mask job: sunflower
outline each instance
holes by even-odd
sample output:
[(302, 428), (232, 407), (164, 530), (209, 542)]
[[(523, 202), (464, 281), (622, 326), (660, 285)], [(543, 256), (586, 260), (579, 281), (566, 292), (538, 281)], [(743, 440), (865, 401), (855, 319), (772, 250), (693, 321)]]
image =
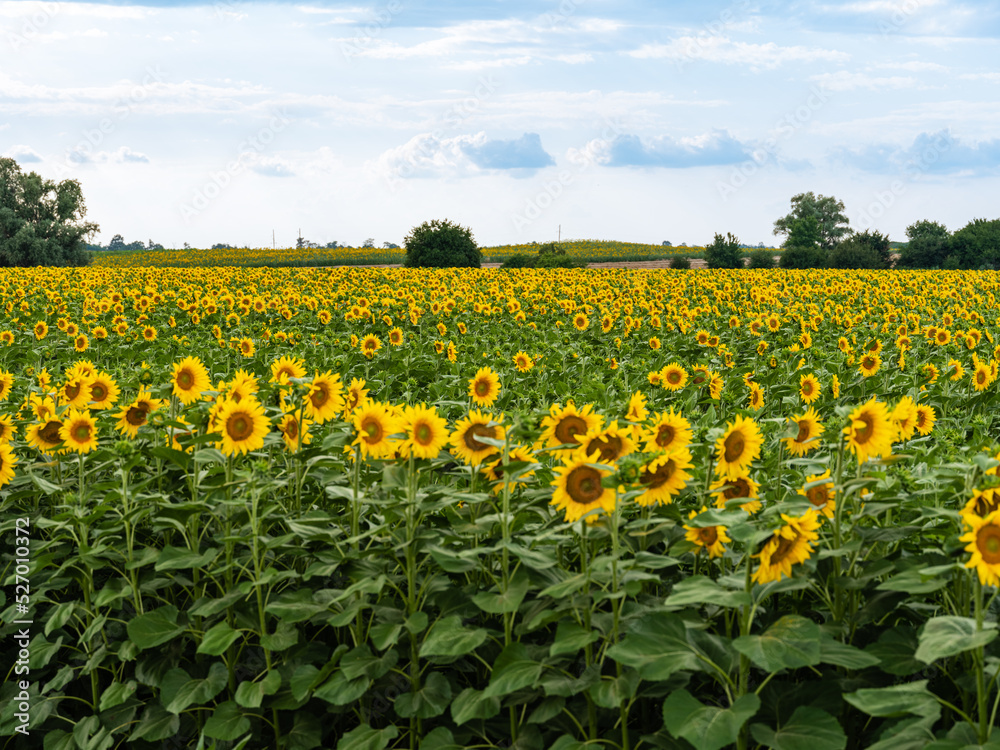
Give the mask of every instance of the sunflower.
[(398, 327), (395, 327), (390, 330), (388, 334), (388, 340), (391, 346), (401, 346), (404, 341), (404, 335), (402, 329)]
[[(973, 491), (973, 495), (965, 505), (961, 512), (963, 517), (970, 514), (979, 517), (984, 517), (996, 510), (1000, 510), (1000, 488), (992, 487), (991, 488), (977, 489)], [(996, 466), (988, 472), (996, 472)]]
[(117, 400), (120, 392), (120, 390), (115, 381), (107, 372), (99, 372), (95, 374), (90, 382), (90, 401), (89, 408), (99, 410), (111, 408)]
[(560, 510), (564, 510), (566, 522), (572, 523), (585, 516), (588, 523), (594, 523), (600, 514), (592, 511), (602, 511), (609, 514), (615, 510), (615, 491), (603, 485), (603, 480), (611, 475), (610, 471), (596, 468), (591, 461), (582, 451), (578, 450), (564, 456), (563, 465), (554, 469), (556, 476), (551, 484), (555, 487), (550, 503)]
[(663, 505), (671, 503), (674, 497), (683, 490), (691, 476), (686, 470), (693, 467), (689, 451), (685, 448), (678, 448), (669, 453), (657, 455), (640, 469), (639, 483), (645, 491), (635, 499), (638, 504), (645, 507), (655, 504)]
[(184, 405), (188, 405), (200, 398), (202, 392), (211, 388), (211, 382), (207, 370), (198, 357), (190, 356), (174, 364), (172, 378), (173, 392)]
[(598, 453), (598, 463), (612, 464), (622, 457), (631, 453), (635, 450), (635, 445), (631, 438), (631, 429), (619, 428), (616, 420), (606, 427), (589, 432), (581, 438), (580, 443), (586, 455), (591, 456)]
[(836, 505), (834, 486), (829, 469), (825, 473), (807, 476), (804, 487), (798, 489), (797, 493), (807, 498), (817, 511), (831, 520), (835, 515)]
[(927, 363), (922, 368), (922, 372), (925, 378), (927, 384), (931, 384), (937, 381), (940, 373), (937, 367), (931, 363)]
[(453, 448), (452, 453), (469, 465), (477, 466), (487, 457), (500, 451), (497, 447), (488, 443), (483, 442), (478, 438), (487, 438), (500, 441), (504, 440), (506, 434), (505, 429), (500, 423), (502, 416), (498, 419), (491, 414), (473, 410), (465, 417), (457, 422), (449, 440)]
[(278, 429), (281, 433), (287, 451), (294, 454), (301, 446), (310, 444), (312, 439), (310, 428), (313, 423), (309, 418), (303, 418), (300, 425), (297, 413), (286, 413), (277, 425)]
[(38, 341), (45, 338), (48, 332), (48, 328), (47, 324), (43, 321), (38, 321), (35, 325), (33, 330), (35, 336)]
[(956, 382), (961, 380), (965, 374), (965, 369), (959, 361), (955, 359), (949, 359), (948, 367), (953, 369), (949, 379)]
[(530, 356), (523, 351), (519, 351), (514, 355), (513, 360), (519, 372), (527, 372), (533, 368), (534, 362)]
[(90, 385), (92, 381), (92, 376), (84, 373), (75, 374), (67, 373), (67, 378), (65, 382), (58, 392), (60, 403), (62, 405), (67, 405), (76, 408), (83, 408), (91, 399), (91, 394)]
[(759, 456), (762, 443), (762, 437), (758, 426), (754, 420), (739, 416), (733, 422), (728, 424), (725, 433), (716, 441), (716, 451), (719, 459), (714, 472), (729, 478), (736, 478), (747, 473), (752, 462)]
[(309, 390), (305, 398), (305, 407), (306, 415), (317, 423), (322, 424), (332, 419), (344, 409), (345, 401), (343, 387), (340, 381), (340, 376), (327, 371), (321, 374), (317, 370), (309, 386)]
[(286, 355), (281, 357), (273, 362), (270, 367), (272, 375), (268, 382), (283, 385), (287, 385), (290, 378), (300, 378), (304, 377), (306, 373), (305, 364), (303, 360), (291, 357)]
[(878, 354), (872, 353), (866, 353), (861, 357), (859, 365), (859, 370), (863, 377), (870, 377), (877, 373), (881, 366), (882, 359)]
[(13, 479), (15, 474), (14, 467), (18, 462), (18, 458), (8, 444), (0, 444), (0, 487), (7, 485)]
[(564, 407), (557, 403), (550, 406), (549, 415), (542, 420), (541, 425), (542, 433), (539, 440), (549, 448), (555, 448), (561, 445), (578, 445), (582, 436), (594, 430), (599, 429), (603, 422), (603, 417), (593, 413), (593, 407), (590, 403), (578, 410), (572, 400)]
[(360, 346), (362, 353), (370, 360), (382, 347), (381, 341), (375, 334), (367, 334), (362, 340)]
[(118, 420), (116, 427), (119, 431), (133, 439), (137, 437), (139, 427), (148, 423), (148, 417), (150, 413), (160, 408), (162, 404), (162, 400), (153, 398), (145, 388), (141, 388), (134, 401), (115, 415)]
[(963, 519), (969, 527), (969, 531), (960, 537), (960, 541), (969, 543), (965, 550), (972, 554), (965, 567), (975, 568), (982, 585), (1000, 586), (1000, 510), (994, 510), (983, 517), (973, 514), (964, 514)]
[(653, 371), (648, 373), (647, 377), (648, 383), (652, 386), (662, 385), (662, 371)]
[(665, 390), (676, 391), (684, 387), (688, 379), (688, 373), (682, 366), (675, 362), (664, 367), (660, 372), (660, 382)]
[[(492, 492), (499, 495), (504, 489), (505, 485), (509, 483), (512, 489), (518, 485), (526, 485), (529, 479), (534, 476), (534, 469), (523, 470), (508, 482), (504, 482), (505, 472), (502, 458), (498, 458), (481, 466), (480, 472), (492, 483)], [(516, 462), (530, 464), (534, 463), (535, 459), (531, 450), (524, 446), (514, 446), (508, 453), (508, 463)]]
[(973, 386), (977, 392), (982, 392), (989, 386), (991, 379), (991, 368), (984, 363), (978, 362), (972, 375), (972, 380)]
[(391, 437), (403, 431), (403, 421), (390, 404), (365, 399), (353, 412), (353, 424), (356, 436), (352, 444), (359, 446), (362, 456), (378, 459), (391, 458), (398, 447), (398, 441)]
[(800, 375), (800, 384), (799, 393), (803, 402), (807, 404), (811, 404), (819, 398), (821, 390), (821, 386), (817, 378), (812, 374)]
[(849, 416), (851, 424), (843, 430), (848, 447), (856, 456), (859, 463), (863, 463), (870, 457), (881, 457), (889, 454), (896, 430), (890, 419), (886, 405), (877, 401), (872, 397), (869, 401), (855, 409)]
[(79, 453), (87, 453), (97, 447), (97, 426), (96, 421), (90, 414), (89, 410), (81, 411), (72, 407), (64, 417), (59, 428), (59, 436), (67, 449)]
[[(726, 527), (722, 525), (690, 526), (685, 523), (684, 527), (686, 531), (685, 536), (688, 541), (707, 551), (710, 559), (722, 556), (725, 552), (724, 545), (732, 541), (726, 533)], [(699, 511), (691, 510), (688, 516), (689, 519), (695, 519), (699, 514), (708, 511), (703, 505)], [(700, 549), (695, 552), (700, 553)]]
[(97, 326), (91, 331), (95, 339), (102, 340), (106, 339), (108, 336), (108, 332), (106, 328), (102, 326)]
[(13, 332), (6, 330), (0, 332), (0, 341), (8, 346), (12, 345), (15, 339)]
[(491, 407), (496, 400), (501, 388), (498, 374), (489, 367), (483, 367), (478, 370), (475, 375), (468, 383), (468, 394), (476, 406), (483, 407)]
[(626, 415), (625, 420), (636, 423), (645, 421), (648, 415), (648, 410), (646, 406), (647, 399), (641, 391), (636, 391), (630, 398)]
[(88, 337), (84, 334), (78, 334), (74, 339), (74, 350), (77, 352), (82, 352), (86, 351), (89, 346), (89, 341)]
[(221, 384), (217, 390), (229, 398), (238, 401), (246, 397), (254, 396), (259, 390), (259, 384), (255, 376), (245, 370), (239, 369), (227, 385)]
[(252, 357), (256, 351), (256, 347), (254, 341), (247, 337), (242, 337), (237, 343), (240, 354), (244, 357)]
[(897, 430), (897, 440), (909, 440), (913, 435), (916, 428), (916, 404), (910, 396), (903, 396), (893, 409), (890, 415), (891, 420), (895, 423)]
[(221, 440), (216, 445), (222, 453), (228, 456), (237, 453), (245, 454), (263, 447), (265, 435), (269, 432), (270, 424), (265, 414), (263, 405), (251, 396), (238, 401), (228, 398), (224, 398), (216, 414), (217, 425), (214, 431), (221, 433)]
[(649, 339), (649, 347), (654, 350), (659, 350), (662, 346), (660, 338), (654, 336)]
[(6, 371), (0, 370), (0, 402), (5, 401), (9, 398), (14, 380), (14, 375), (11, 373)]
[(143, 328), (142, 335), (143, 339), (148, 342), (155, 341), (157, 337), (157, 332), (154, 326), (146, 326)]
[(789, 426), (798, 431), (794, 437), (784, 438), (783, 442), (790, 453), (796, 456), (803, 456), (820, 445), (818, 438), (823, 432), (824, 428), (815, 409), (811, 407), (801, 415), (788, 418)]
[(919, 404), (916, 406), (915, 429), (922, 436), (928, 435), (933, 429), (934, 424), (936, 420), (936, 414), (932, 406), (924, 404)]
[(750, 390), (748, 398), (748, 405), (750, 409), (757, 410), (761, 409), (764, 404), (764, 393), (762, 388), (755, 382), (750, 382)]
[(403, 431), (406, 437), (400, 446), (403, 456), (411, 455), (417, 458), (436, 458), (447, 443), (449, 438), (446, 420), (438, 415), (434, 407), (428, 408), (424, 403), (414, 407), (408, 406), (403, 409)]
[(13, 416), (4, 414), (6, 415), (0, 415), (0, 445), (4, 445), (10, 442), (17, 430), (17, 428), (13, 423)]
[(720, 400), (722, 391), (724, 386), (724, 379), (718, 374), (713, 372), (710, 374), (709, 389), (710, 397), (714, 400)]
[(606, 333), (610, 332), (613, 327), (614, 323), (614, 318), (610, 315), (605, 315), (602, 317), (601, 326), (602, 332)]
[(573, 323), (574, 328), (581, 331), (586, 330), (589, 326), (589, 321), (588, 316), (582, 313), (579, 313), (574, 316)]
[(44, 453), (49, 453), (61, 443), (60, 430), (62, 423), (59, 419), (53, 416), (38, 423), (29, 426), (26, 433), (26, 440), (28, 444)]
[(345, 395), (344, 406), (344, 413), (345, 417), (350, 416), (353, 412), (367, 397), (369, 390), (365, 388), (366, 380), (354, 378), (348, 387)]
[(709, 488), (710, 492), (717, 493), (715, 503), (717, 508), (724, 509), (729, 500), (744, 499), (751, 501), (740, 504), (741, 510), (751, 514), (755, 513), (761, 509), (762, 505), (759, 499), (759, 485), (751, 478), (745, 475), (741, 475), (734, 478), (721, 477), (713, 481)]
[(791, 566), (806, 561), (812, 554), (812, 542), (818, 539), (819, 520), (815, 510), (810, 510), (800, 517), (792, 517), (785, 514), (780, 514), (785, 524), (778, 529), (755, 556), (760, 562), (751, 579), (760, 584), (781, 580), (784, 576), (791, 577)]
[(644, 451), (652, 453), (660, 451), (671, 452), (680, 449), (686, 449), (692, 438), (692, 431), (689, 421), (671, 408), (669, 412), (661, 412), (652, 419), (652, 426), (644, 433), (645, 441)]

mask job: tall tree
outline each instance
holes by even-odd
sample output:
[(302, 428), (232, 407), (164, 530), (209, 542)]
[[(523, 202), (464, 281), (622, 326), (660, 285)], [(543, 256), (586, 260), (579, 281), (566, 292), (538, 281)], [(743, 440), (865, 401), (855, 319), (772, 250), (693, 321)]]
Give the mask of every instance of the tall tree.
[(905, 247), (901, 248), (898, 263), (899, 267), (916, 268), (934, 268), (942, 266), (948, 254), (950, 233), (944, 225), (936, 221), (922, 220), (908, 226), (905, 232), (909, 240)]
[(705, 261), (708, 268), (744, 268), (743, 251), (738, 238), (727, 231), (726, 237), (715, 232), (713, 242), (705, 248)]
[(826, 261), (827, 251), (821, 246), (821, 236), (819, 223), (814, 215), (807, 215), (800, 218), (793, 218), (788, 224), (788, 236), (784, 244), (784, 250), (779, 258), (779, 265), (783, 268), (801, 269), (823, 267)]
[(90, 257), (86, 249), (85, 238), (100, 230), (97, 224), (85, 222), (86, 208), (80, 184), (77, 180), (64, 180), (58, 183), (44, 179), (35, 172), (24, 173), (14, 159), (0, 158), (0, 266), (75, 266), (89, 264)]
[(979, 218), (972, 220), (964, 227), (953, 234), (950, 239), (949, 257), (959, 268), (972, 269), (986, 268), (991, 269), (1000, 269), (1000, 219), (988, 220)]
[(831, 196), (815, 195), (812, 191), (796, 195), (791, 198), (792, 211), (774, 222), (774, 235), (789, 235), (794, 221), (810, 217), (816, 219), (819, 235), (819, 243), (824, 251), (830, 251), (842, 237), (850, 233), (849, 220), (844, 213), (844, 203)]

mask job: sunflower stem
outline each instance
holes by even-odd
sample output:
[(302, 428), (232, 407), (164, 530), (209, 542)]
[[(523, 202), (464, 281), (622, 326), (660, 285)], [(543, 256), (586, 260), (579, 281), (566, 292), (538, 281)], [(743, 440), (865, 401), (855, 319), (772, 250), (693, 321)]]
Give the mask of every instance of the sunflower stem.
[[(987, 708), (988, 694), (985, 679), (984, 645), (980, 644), (974, 651), (975, 670), (976, 670), (978, 730), (978, 739), (980, 744), (985, 744), (989, 737), (991, 727), (988, 722), (988, 713)], [(977, 575), (974, 582), (975, 598), (975, 610), (976, 630), (977, 634), (982, 631), (984, 619), (983, 592), (982, 583)]]

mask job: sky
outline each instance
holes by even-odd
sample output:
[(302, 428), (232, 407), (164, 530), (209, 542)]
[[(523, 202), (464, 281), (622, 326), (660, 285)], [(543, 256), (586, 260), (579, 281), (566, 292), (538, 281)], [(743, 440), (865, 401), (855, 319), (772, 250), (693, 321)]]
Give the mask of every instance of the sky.
[(241, 2), (237, 0), (88, 3), (0, 0), (0, 154), (47, 178), (79, 180), (102, 245), (114, 235), (171, 246), (293, 246), (298, 236), (320, 244), (401, 243), (411, 228), (434, 218), (469, 226), (480, 246), (574, 238), (699, 245), (730, 231), (746, 244), (780, 244), (772, 223), (790, 211), (790, 197), (808, 191), (841, 199), (853, 230), (875, 229), (904, 242), (906, 226), (923, 219), (939, 221), (953, 232), (975, 218), (1000, 218), (1000, 3), (947, 0), (767, 1), (513, 0)]

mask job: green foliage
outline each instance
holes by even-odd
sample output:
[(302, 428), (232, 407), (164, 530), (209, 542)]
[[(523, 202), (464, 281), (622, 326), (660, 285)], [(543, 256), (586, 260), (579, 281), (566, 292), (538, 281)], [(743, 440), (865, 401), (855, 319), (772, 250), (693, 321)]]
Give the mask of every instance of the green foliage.
[(846, 239), (838, 243), (830, 252), (827, 259), (827, 265), (832, 268), (851, 269), (886, 269), (892, 266), (891, 250), (888, 236), (872, 230), (867, 230), (863, 232), (853, 234)]
[(704, 256), (707, 267), (712, 269), (721, 268), (744, 268), (743, 251), (737, 237), (727, 232), (725, 238), (716, 232), (712, 243), (706, 247)]
[(680, 255), (670, 259), (670, 268), (677, 270), (689, 270), (691, 267), (691, 259), (685, 255)]
[(86, 208), (80, 184), (75, 180), (65, 180), (58, 183), (44, 179), (34, 172), (24, 173), (13, 159), (0, 158), (0, 266), (85, 266), (91, 261), (84, 239), (100, 229), (96, 224), (84, 222)]
[(959, 268), (968, 269), (1000, 269), (1000, 219), (991, 220), (975, 219), (953, 234), (949, 243), (949, 255), (953, 257)]
[(909, 241), (899, 249), (899, 258), (896, 266), (903, 268), (941, 268), (950, 250), (950, 233), (944, 225), (933, 221), (922, 220), (910, 225), (905, 231)]
[(749, 268), (756, 269), (764, 269), (773, 268), (777, 265), (774, 256), (774, 251), (769, 249), (759, 248), (750, 252), (749, 257)]
[(823, 267), (826, 262), (827, 253), (821, 244), (821, 237), (818, 219), (813, 216), (809, 215), (804, 217), (791, 220), (788, 225), (788, 236), (779, 259), (779, 267), (787, 269), (802, 269)]
[(538, 246), (537, 254), (520, 253), (512, 255), (503, 262), (500, 267), (505, 269), (514, 268), (582, 268), (587, 266), (587, 261), (570, 256), (564, 246), (558, 243), (551, 242)]
[(435, 219), (412, 229), (404, 239), (405, 255), (404, 265), (410, 268), (481, 267), (481, 253), (473, 237), (471, 230), (448, 220), (439, 220)]
[[(831, 250), (839, 240), (850, 232), (849, 220), (844, 213), (844, 203), (831, 196), (816, 195), (811, 191), (793, 196), (791, 200), (792, 208), (790, 213), (774, 222), (774, 235), (787, 235), (790, 240), (794, 223), (810, 217), (816, 221), (817, 241), (825, 251)], [(802, 243), (795, 243), (796, 247)]]

